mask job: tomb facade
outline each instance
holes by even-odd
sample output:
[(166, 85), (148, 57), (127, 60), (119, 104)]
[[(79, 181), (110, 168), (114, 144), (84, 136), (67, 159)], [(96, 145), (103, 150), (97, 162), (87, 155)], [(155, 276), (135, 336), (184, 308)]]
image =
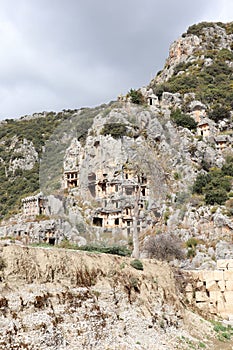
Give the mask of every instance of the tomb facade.
[(47, 215), (48, 215), (48, 201), (46, 197), (41, 193), (38, 194), (34, 196), (30, 196), (22, 199), (23, 209), (23, 215), (28, 216)]

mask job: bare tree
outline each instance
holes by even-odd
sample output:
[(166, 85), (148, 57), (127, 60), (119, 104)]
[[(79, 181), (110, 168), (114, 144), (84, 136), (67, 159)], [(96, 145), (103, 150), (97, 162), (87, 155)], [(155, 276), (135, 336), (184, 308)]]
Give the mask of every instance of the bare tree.
[(174, 259), (176, 259), (180, 260), (184, 259), (184, 250), (182, 246), (182, 241), (174, 235), (168, 233), (166, 234), (159, 234), (155, 236), (151, 236), (146, 238), (144, 245), (144, 249), (148, 254), (150, 258), (154, 258), (158, 260), (170, 261)]
[(140, 213), (139, 208), (139, 204), (141, 189), (140, 182), (137, 186), (135, 196), (133, 212), (133, 248), (132, 257), (137, 258), (139, 258), (140, 253), (139, 246), (139, 242), (138, 225), (139, 215)]
[(167, 190), (166, 187), (166, 183), (163, 171), (160, 165), (160, 162), (156, 160), (155, 156), (152, 157), (152, 149), (148, 146), (146, 142), (142, 142), (140, 146), (135, 144), (133, 157), (128, 156), (131, 161), (127, 163), (127, 166), (130, 170), (133, 175), (135, 189), (134, 196), (132, 201), (133, 211), (132, 222), (133, 220), (133, 248), (132, 257), (139, 258), (140, 253), (139, 244), (139, 240), (138, 223), (140, 220), (140, 204), (143, 187), (145, 184), (142, 179), (147, 179), (150, 190), (151, 196), (159, 202), (165, 195)]

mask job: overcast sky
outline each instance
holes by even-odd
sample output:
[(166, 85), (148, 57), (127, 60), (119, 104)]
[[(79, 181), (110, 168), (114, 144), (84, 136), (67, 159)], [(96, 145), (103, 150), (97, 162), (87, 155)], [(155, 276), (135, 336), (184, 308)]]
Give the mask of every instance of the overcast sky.
[(162, 69), (171, 43), (187, 30), (188, 26), (201, 21), (219, 21), (228, 22), (233, 20), (233, 0), (114, 0), (0, 0), (0, 119), (13, 118), (42, 111), (57, 111), (68, 108), (90, 107), (116, 99), (120, 92), (124, 94), (131, 88), (138, 88), (148, 84), (157, 71)]

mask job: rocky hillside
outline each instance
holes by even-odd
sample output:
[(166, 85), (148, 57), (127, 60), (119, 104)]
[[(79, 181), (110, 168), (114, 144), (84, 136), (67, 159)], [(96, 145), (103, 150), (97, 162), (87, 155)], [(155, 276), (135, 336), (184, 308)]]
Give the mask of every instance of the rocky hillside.
[(232, 328), (226, 328), (227, 337), (220, 338), (223, 327), (217, 323), (211, 323), (194, 314), (192, 307), (188, 305), (180, 292), (184, 287), (186, 282), (170, 268), (169, 264), (147, 260), (143, 260), (143, 270), (137, 270), (132, 265), (132, 259), (102, 255), (54, 249), (31, 248), (11, 245), (12, 246), (1, 246), (0, 260), (1, 264), (0, 301), (1, 326), (0, 343), (1, 349), (61, 350), (66, 349), (117, 349), (138, 350), (149, 349), (153, 350), (196, 349), (204, 349), (226, 350), (231, 349), (231, 342), (227, 339), (231, 336)]
[[(217, 315), (205, 313), (207, 321), (200, 317), (193, 303), (192, 286), (184, 270), (201, 269), (215, 270), (217, 259), (233, 259), (232, 231), (233, 227), (233, 119), (233, 23), (204, 23), (193, 25), (172, 44), (164, 67), (148, 85), (138, 90), (131, 89), (126, 96), (119, 96), (116, 101), (92, 109), (64, 110), (60, 113), (46, 112), (23, 117), (18, 120), (5, 120), (0, 123), (0, 243), (0, 307), (1, 321), (0, 348), (7, 349), (140, 349), (163, 350), (187, 348), (225, 350), (231, 350), (232, 328), (208, 321)], [(221, 294), (217, 302), (222, 300), (224, 290), (231, 299), (233, 279), (227, 280), (227, 287), (215, 279), (196, 280), (197, 302), (213, 304), (211, 296), (217, 290)], [(140, 261), (133, 262), (131, 258), (96, 253), (99, 251), (130, 256), (135, 243), (135, 232), (139, 238)], [(182, 294), (188, 285), (189, 298)], [(77, 250), (84, 249), (95, 252), (87, 253)], [(46, 249), (31, 246), (46, 245)]]
[[(94, 242), (132, 246), (132, 232), (136, 229), (140, 237), (142, 256), (148, 256), (144, 244), (148, 236), (156, 237), (160, 233), (173, 234), (181, 240), (181, 246), (188, 258), (180, 265), (195, 268), (205, 267), (214, 268), (218, 258), (232, 258), (233, 199), (232, 183), (233, 169), (232, 136), (233, 59), (233, 25), (220, 23), (201, 23), (191, 27), (172, 45), (164, 68), (148, 85), (137, 91), (132, 90), (125, 96), (119, 96), (117, 101), (96, 108), (28, 116), (18, 120), (3, 121), (0, 126), (0, 150), (1, 202), (0, 213), (2, 220), (0, 231), (2, 237), (11, 237), (28, 242), (45, 241), (59, 243), (65, 238), (79, 245)], [(29, 206), (38, 200), (30, 197), (22, 205), (21, 198), (40, 192), (46, 197), (42, 206), (30, 216)]]
[[(8, 119), (0, 122), (0, 176), (1, 182), (0, 195), (1, 199), (0, 208), (0, 220), (7, 216), (8, 217), (18, 211), (21, 205), (20, 200), (27, 195), (32, 194), (38, 191), (40, 187), (39, 182), (39, 163), (45, 150), (45, 145), (61, 123), (77, 115), (78, 110), (64, 110), (58, 113), (52, 112), (48, 112), (36, 113), (30, 116), (24, 116), (19, 119)], [(79, 118), (76, 125), (76, 136), (81, 137), (85, 137), (94, 117), (102, 107), (99, 107), (93, 110), (89, 109), (84, 109), (79, 111)]]
[(153, 79), (150, 85), (154, 88), (156, 93), (160, 95), (164, 91), (184, 94), (190, 92), (195, 94), (195, 98), (205, 104), (209, 109), (214, 107), (216, 103), (228, 107), (228, 110), (232, 110), (232, 61), (233, 57), (232, 48), (233, 28), (232, 23), (225, 24), (221, 23), (208, 23), (204, 22), (190, 27), (180, 38), (171, 45), (168, 58), (162, 71), (158, 73), (155, 79)]

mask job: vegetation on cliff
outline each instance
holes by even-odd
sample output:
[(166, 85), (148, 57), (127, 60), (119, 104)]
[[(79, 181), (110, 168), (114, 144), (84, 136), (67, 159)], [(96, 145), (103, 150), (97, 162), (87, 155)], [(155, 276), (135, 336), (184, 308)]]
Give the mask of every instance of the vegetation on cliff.
[[(61, 124), (73, 117), (76, 116), (76, 135), (80, 141), (85, 141), (88, 131), (92, 124), (94, 118), (103, 107), (103, 106), (95, 108), (85, 108), (81, 110), (77, 116), (77, 110), (64, 110), (58, 113), (52, 112), (48, 112), (30, 117), (23, 117), (19, 120), (9, 119), (0, 124), (0, 179), (1, 183), (0, 190), (0, 220), (7, 216), (10, 216), (17, 212), (21, 204), (21, 198), (39, 191), (39, 176), (40, 162), (46, 143)], [(19, 159), (25, 159), (27, 155), (18, 150), (24, 143), (25, 139), (28, 144), (28, 148), (34, 149), (38, 155), (38, 159), (33, 161), (29, 169), (19, 166), (14, 169), (11, 167), (13, 161)], [(50, 164), (51, 168), (56, 170), (57, 159), (53, 156), (54, 164)], [(57, 144), (61, 144), (58, 141), (60, 135), (55, 136)]]
[[(0, 207), (0, 219), (14, 213), (14, 208), (18, 210), (21, 198), (39, 190), (39, 169), (43, 168), (41, 160), (46, 143), (61, 124), (67, 120), (67, 128), (64, 132), (69, 133), (69, 119), (75, 116), (75, 137), (84, 145), (88, 133), (95, 117), (102, 111), (101, 118), (108, 117), (111, 110), (111, 104), (91, 109), (87, 108), (80, 110), (68, 110), (58, 113), (50, 112), (30, 117), (25, 117), (18, 120), (7, 120), (0, 124), (0, 178), (1, 182), (0, 195), (1, 200)], [(155, 79), (150, 86), (160, 99), (164, 91), (183, 94), (194, 93), (196, 99), (204, 103), (207, 107), (207, 116), (217, 123), (226, 118), (230, 123), (233, 107), (233, 54), (232, 49), (224, 47), (213, 48), (215, 42), (221, 42), (221, 35), (205, 39), (206, 29), (218, 26), (228, 35), (233, 33), (233, 24), (214, 23), (203, 23), (191, 26), (183, 36), (195, 35), (201, 38), (207, 46), (201, 46), (193, 51), (191, 57), (176, 64), (173, 68), (173, 74), (168, 80), (158, 84)], [(192, 191), (203, 196), (206, 204), (223, 204), (230, 196), (233, 171), (231, 163), (227, 162), (224, 169), (209, 169), (204, 167), (204, 161), (202, 168), (208, 172), (198, 176)], [(109, 119), (101, 124), (100, 135), (110, 135), (116, 139), (127, 136), (136, 138), (140, 136), (144, 137), (144, 141), (153, 144), (153, 152), (158, 152), (158, 145), (160, 141), (160, 136), (154, 140), (148, 138), (150, 126), (147, 121), (141, 121), (140, 130), (134, 125), (135, 115), (128, 115), (125, 120), (116, 118), (113, 120)], [(175, 125), (185, 128), (195, 132), (197, 124), (189, 114), (188, 103), (181, 103), (181, 108), (174, 105), (169, 107), (171, 111), (170, 116)], [(63, 170), (61, 166), (64, 154), (60, 151), (64, 134), (58, 134), (53, 141), (56, 145), (56, 157), (54, 157), (54, 151), (52, 147), (49, 161), (50, 175), (56, 173), (59, 166), (61, 174)], [(14, 161), (26, 158), (20, 149), (25, 139), (28, 143), (28, 148), (32, 147), (37, 155), (31, 164), (30, 169), (22, 166), (13, 167)], [(140, 90), (131, 89), (127, 95), (130, 99), (135, 108), (144, 108), (146, 114), (148, 107), (144, 105), (146, 99)], [(158, 113), (161, 123), (165, 123), (162, 107)], [(57, 183), (53, 178), (49, 185), (56, 187)], [(47, 175), (48, 169), (46, 161), (43, 172)], [(93, 137), (96, 133), (95, 129), (91, 130)], [(192, 149), (196, 150), (196, 146), (193, 145)], [(169, 166), (165, 164), (170, 172)], [(12, 140), (16, 140), (14, 144)]]
[[(187, 34), (191, 34), (199, 36), (203, 33), (203, 29), (210, 28), (214, 26), (212, 25), (217, 25), (222, 28), (226, 30), (226, 32), (228, 35), (233, 33), (233, 22), (228, 23), (218, 22), (205, 22), (205, 21), (203, 22), (189, 26), (188, 31), (187, 29)], [(183, 35), (185, 35), (184, 33)]]
[(211, 205), (217, 204), (221, 205), (224, 204), (229, 197), (231, 191), (233, 178), (233, 157), (227, 157), (226, 162), (221, 169), (219, 168), (212, 168), (206, 173), (202, 173), (198, 175), (193, 186), (193, 192), (203, 195), (205, 199), (205, 203)]
[[(211, 37), (206, 34), (205, 30), (208, 28), (213, 28), (217, 25), (220, 29), (224, 29), (227, 35), (233, 34), (233, 22), (225, 24), (221, 23), (202, 22), (196, 25), (191, 26), (183, 36), (184, 38), (188, 35), (195, 35), (201, 38), (203, 45), (202, 44), (194, 50), (191, 57), (186, 60), (182, 60), (173, 67), (173, 74), (166, 82), (160, 83), (153, 82), (152, 87), (157, 95), (161, 96), (163, 91), (185, 94), (183, 93), (194, 92), (197, 99), (210, 106), (211, 108), (218, 104), (223, 106), (232, 111), (233, 106), (232, 104), (233, 98), (233, 68), (231, 63), (233, 59), (233, 42), (230, 48), (221, 47), (221, 32), (214, 32)], [(164, 68), (170, 68), (166, 64)]]

